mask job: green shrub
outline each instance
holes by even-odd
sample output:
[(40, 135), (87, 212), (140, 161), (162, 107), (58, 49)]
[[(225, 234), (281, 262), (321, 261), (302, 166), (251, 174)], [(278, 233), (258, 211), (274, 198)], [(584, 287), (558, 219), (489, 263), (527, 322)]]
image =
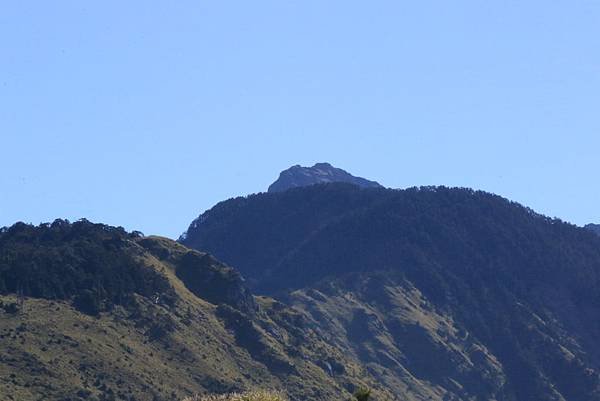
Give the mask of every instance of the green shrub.
[(364, 387), (360, 387), (354, 394), (354, 398), (358, 401), (368, 401), (370, 397), (371, 393), (371, 389)]

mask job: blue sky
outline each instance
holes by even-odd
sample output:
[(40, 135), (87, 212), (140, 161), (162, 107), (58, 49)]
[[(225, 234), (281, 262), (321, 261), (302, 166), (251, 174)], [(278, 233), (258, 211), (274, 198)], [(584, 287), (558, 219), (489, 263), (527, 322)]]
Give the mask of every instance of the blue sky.
[(316, 1), (254, 1), (4, 2), (0, 14), (0, 226), (22, 221), (37, 223), (60, 217), (72, 219), (84, 218), (176, 238), (200, 212), (229, 197), (262, 191), (289, 165), (326, 161), (391, 187), (437, 184), (472, 187), (497, 193), (546, 213), (579, 224), (600, 220), (600, 185), (598, 174), (600, 147), (600, 2), (594, 1)]

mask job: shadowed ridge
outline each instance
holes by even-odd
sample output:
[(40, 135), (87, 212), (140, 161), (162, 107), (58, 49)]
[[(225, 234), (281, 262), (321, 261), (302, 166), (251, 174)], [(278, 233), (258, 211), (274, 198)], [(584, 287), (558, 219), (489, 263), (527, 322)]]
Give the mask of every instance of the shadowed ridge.
[(427, 187), (402, 190), (365, 190), (348, 184), (330, 183), (229, 200), (204, 213), (189, 230), (186, 245), (210, 251), (221, 259), (238, 267), (254, 290), (276, 296), (308, 314), (326, 337), (353, 353), (392, 389), (414, 377), (435, 391), (448, 392), (447, 399), (544, 400), (600, 400), (600, 353), (598, 349), (600, 302), (600, 239), (589, 231), (555, 219), (548, 218), (497, 195), (461, 188)]

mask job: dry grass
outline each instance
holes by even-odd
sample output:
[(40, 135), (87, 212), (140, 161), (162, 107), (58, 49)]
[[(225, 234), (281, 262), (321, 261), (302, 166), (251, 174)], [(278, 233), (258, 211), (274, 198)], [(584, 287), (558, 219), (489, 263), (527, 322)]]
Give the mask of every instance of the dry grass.
[(235, 393), (216, 395), (197, 395), (185, 398), (183, 401), (287, 401), (287, 397), (279, 392), (271, 391), (258, 390), (241, 393)]

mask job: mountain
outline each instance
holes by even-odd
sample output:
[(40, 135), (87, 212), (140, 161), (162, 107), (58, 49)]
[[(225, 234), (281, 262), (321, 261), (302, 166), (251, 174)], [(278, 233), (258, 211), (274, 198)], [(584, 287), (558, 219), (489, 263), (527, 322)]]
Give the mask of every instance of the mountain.
[(584, 229), (536, 214), (531, 210), (495, 195), (467, 189), (428, 187), (399, 190), (360, 187), (345, 183), (330, 183), (233, 199), (220, 203), (192, 223), (181, 243), (84, 220), (72, 223), (62, 220), (36, 226), (19, 223), (0, 231), (0, 399), (16, 401), (42, 400), (143, 401), (179, 400), (193, 393), (218, 393), (259, 389), (283, 390), (292, 400), (346, 400), (357, 387), (372, 387), (375, 400), (434, 401), (483, 400), (600, 401), (600, 351), (596, 346), (600, 331), (600, 237)]
[(292, 188), (308, 186), (318, 184), (336, 182), (344, 182), (349, 183), (366, 188), (371, 188), (382, 187), (377, 182), (368, 180), (360, 177), (356, 177), (345, 171), (339, 168), (334, 167), (328, 163), (318, 163), (311, 167), (303, 167), (299, 165), (292, 166), (288, 169), (281, 172), (278, 179), (268, 187), (268, 192), (281, 192)]
[(490, 193), (457, 188), (428, 187), (393, 190), (379, 188), (365, 189), (341, 183), (302, 187), (289, 191), (260, 194), (223, 201), (194, 220), (182, 240), (186, 246), (207, 251), (239, 269), (253, 291), (274, 297), (307, 315), (330, 344), (343, 349), (399, 400), (552, 400), (585, 401), (600, 400), (600, 351), (597, 346), (600, 330), (600, 239), (587, 230), (537, 214), (530, 209)]
[(21, 223), (0, 231), (0, 399), (18, 401), (41, 400), (58, 401), (77, 400), (106, 401), (113, 400), (144, 401), (179, 400), (194, 393), (218, 393), (262, 388), (283, 390), (293, 399), (347, 399), (355, 386), (366, 385), (378, 389), (387, 399), (394, 397), (339, 346), (329, 344), (305, 313), (269, 298), (253, 296), (238, 272), (205, 253), (191, 250), (169, 239), (126, 232), (121, 228), (81, 221), (73, 223), (58, 220), (35, 227)]
[(587, 229), (599, 235), (600, 235), (600, 224), (588, 224), (584, 227)]

